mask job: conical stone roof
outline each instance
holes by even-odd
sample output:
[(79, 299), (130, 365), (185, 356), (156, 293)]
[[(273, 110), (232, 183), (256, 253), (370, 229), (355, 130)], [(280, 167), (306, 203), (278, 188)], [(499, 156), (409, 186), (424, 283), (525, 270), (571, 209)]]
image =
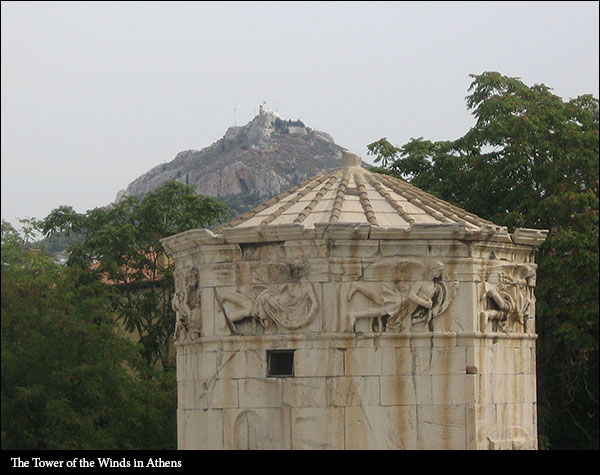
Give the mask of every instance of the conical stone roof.
[(278, 241), (292, 239), (344, 238), (353, 239), (397, 239), (412, 238), (435, 239), (480, 239), (538, 246), (545, 238), (548, 231), (519, 228), (510, 236), (507, 229), (450, 204), (397, 178), (372, 172), (361, 167), (361, 157), (346, 151), (343, 156), (343, 168), (311, 178), (213, 230), (191, 230), (180, 234), (173, 242), (188, 239), (199, 244), (206, 244)]
[(307, 228), (314, 228), (316, 223), (362, 223), (383, 228), (408, 228), (415, 223), (420, 224), (463, 224), (468, 229), (475, 230), (493, 223), (448, 203), (405, 182), (393, 177), (368, 171), (360, 166), (361, 160), (357, 155), (346, 152), (343, 156), (345, 167), (334, 172), (320, 174), (311, 178), (227, 223), (219, 229), (274, 225), (300, 224)]

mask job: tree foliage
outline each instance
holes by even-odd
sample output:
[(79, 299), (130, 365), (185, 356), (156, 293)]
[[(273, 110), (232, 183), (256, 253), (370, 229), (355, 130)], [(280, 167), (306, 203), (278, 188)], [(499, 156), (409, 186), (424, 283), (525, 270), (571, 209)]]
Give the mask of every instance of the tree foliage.
[(77, 233), (83, 236), (83, 241), (73, 243), (67, 265), (83, 269), (82, 278), (102, 281), (107, 285), (112, 297), (112, 307), (123, 327), (141, 343), (142, 354), (150, 366), (160, 364), (164, 367), (172, 364), (171, 340), (174, 326), (174, 315), (170, 304), (173, 288), (172, 265), (166, 260), (160, 239), (190, 229), (214, 225), (228, 216), (228, 208), (213, 199), (197, 195), (191, 187), (172, 180), (159, 189), (149, 193), (141, 200), (136, 197), (130, 197), (109, 208), (96, 208), (84, 214), (76, 213), (71, 207), (63, 206), (52, 211), (40, 224), (40, 230), (47, 236), (57, 233)]
[[(212, 199), (198, 196), (191, 187), (171, 182), (141, 199), (131, 197), (109, 208), (97, 208), (82, 214), (67, 205), (57, 208), (41, 221), (21, 221), (26, 227), (22, 236), (8, 223), (2, 221), (2, 449), (176, 449), (176, 387), (172, 338), (175, 316), (170, 304), (173, 287), (172, 266), (164, 255), (160, 239), (189, 229), (216, 224), (228, 216), (228, 208)], [(32, 227), (50, 237), (58, 233), (64, 236), (78, 235), (71, 243), (67, 266), (58, 265), (42, 252), (25, 249)]]
[(55, 263), (45, 254), (23, 249), (21, 236), (8, 223), (2, 222), (1, 310), (2, 370), (1, 389), (2, 449), (174, 449), (175, 403), (174, 390), (166, 388), (175, 384), (166, 374), (152, 372), (144, 363), (132, 342), (121, 336), (114, 325), (110, 302), (102, 286), (95, 283), (80, 285), (77, 270), (66, 268)]
[(473, 75), (466, 102), (475, 119), (475, 125), (463, 136), (453, 141), (432, 141), (417, 138), (398, 148), (383, 138), (367, 146), (383, 171), (405, 179), (417, 186), (482, 217), (509, 228), (524, 227), (550, 230), (548, 238), (538, 251), (537, 323), (538, 341), (538, 397), (540, 441), (552, 448), (598, 448), (598, 158), (599, 154), (598, 117), (598, 99), (585, 94), (565, 102), (543, 84), (530, 87), (517, 78), (506, 77), (496, 72)]

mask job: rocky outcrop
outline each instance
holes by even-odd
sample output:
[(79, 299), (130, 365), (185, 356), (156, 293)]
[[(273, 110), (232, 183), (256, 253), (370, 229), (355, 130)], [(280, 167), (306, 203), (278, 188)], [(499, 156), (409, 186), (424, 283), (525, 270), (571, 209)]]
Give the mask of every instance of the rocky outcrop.
[(175, 179), (182, 183), (192, 185), (199, 194), (214, 197), (226, 202), (237, 202), (238, 211), (277, 194), (321, 172), (334, 170), (341, 166), (341, 154), (346, 149), (336, 144), (329, 134), (309, 128), (299, 121), (284, 121), (272, 112), (264, 112), (261, 107), (261, 112), (246, 125), (230, 127), (221, 139), (200, 151), (194, 150), (182, 151), (170, 162), (159, 165), (139, 177), (117, 194), (116, 202), (127, 196), (143, 197), (147, 193), (156, 189), (169, 180)]

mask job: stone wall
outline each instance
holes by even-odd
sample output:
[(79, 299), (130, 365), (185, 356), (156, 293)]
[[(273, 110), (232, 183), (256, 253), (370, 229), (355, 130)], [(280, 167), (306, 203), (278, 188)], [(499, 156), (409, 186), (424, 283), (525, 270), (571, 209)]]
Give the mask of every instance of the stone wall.
[[(203, 236), (201, 245), (193, 232), (170, 243), (175, 262), (177, 327), (178, 440), (180, 449), (504, 449), (537, 447), (535, 372), (535, 269), (532, 246), (498, 240), (481, 240), (476, 236), (451, 238), (452, 234), (396, 239), (357, 239), (335, 234), (313, 236), (309, 239), (264, 239), (255, 243)], [(293, 377), (268, 377), (268, 354), (269, 350), (293, 350)], [(429, 307), (418, 304), (415, 295), (429, 301)]]
[[(462, 338), (449, 334), (441, 336), (420, 336), (386, 335), (361, 337), (328, 335), (310, 338), (238, 337), (238, 341), (210, 339), (201, 343), (179, 345), (178, 350), (178, 437), (180, 449), (449, 449), (536, 448), (536, 406), (533, 340)], [(267, 353), (268, 349), (294, 349), (294, 376), (289, 378), (267, 378)], [(247, 440), (239, 437), (244, 418), (251, 420), (254, 436)]]

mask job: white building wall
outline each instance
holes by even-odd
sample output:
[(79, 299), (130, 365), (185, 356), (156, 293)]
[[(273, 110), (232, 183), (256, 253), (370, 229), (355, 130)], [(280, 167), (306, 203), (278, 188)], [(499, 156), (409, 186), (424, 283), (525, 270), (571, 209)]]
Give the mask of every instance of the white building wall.
[[(433, 240), (408, 240), (290, 239), (278, 242), (251, 244), (208, 244), (179, 247), (176, 253), (176, 289), (184, 293), (191, 268), (199, 270), (194, 298), (198, 305), (189, 314), (195, 323), (182, 332), (177, 343), (178, 437), (179, 449), (482, 449), (537, 448), (534, 321), (531, 312), (525, 326), (509, 314), (503, 323), (492, 311), (490, 319), (482, 321), (481, 312), (489, 310), (489, 288), (502, 289), (518, 301), (513, 306), (533, 305), (534, 268), (532, 247), (512, 244), (443, 239)], [(443, 263), (442, 279), (447, 308), (429, 322), (406, 323), (402, 329), (373, 327), (377, 319), (355, 317), (381, 308), (380, 302), (365, 295), (369, 289), (378, 296), (395, 284), (404, 299), (416, 282), (432, 283), (431, 277), (424, 277), (423, 265)], [(267, 350), (294, 349), (294, 377), (267, 377)], [(273, 321), (253, 324), (249, 319), (230, 321), (237, 315), (251, 315), (258, 307), (272, 313)], [(284, 293), (290, 300), (292, 295), (306, 303), (306, 315), (291, 304), (280, 313)], [(504, 287), (488, 282), (494, 272), (501, 275)], [(317, 307), (313, 317), (309, 315), (312, 302)], [(353, 292), (360, 283), (366, 293)]]

